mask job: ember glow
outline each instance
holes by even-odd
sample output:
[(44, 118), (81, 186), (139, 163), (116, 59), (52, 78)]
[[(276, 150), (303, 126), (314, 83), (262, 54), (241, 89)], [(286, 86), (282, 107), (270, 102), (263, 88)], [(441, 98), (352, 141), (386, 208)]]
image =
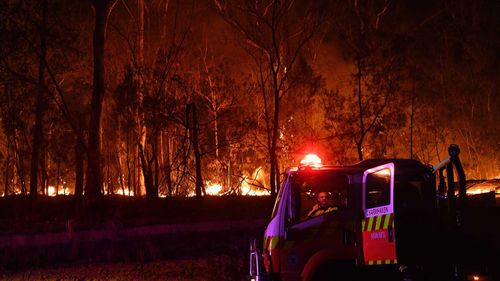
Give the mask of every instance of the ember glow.
[(471, 186), (470, 185), (467, 189), (467, 194), (470, 195), (482, 194), (485, 193), (494, 192), (496, 197), (500, 197), (500, 182), (497, 178), (492, 180), (487, 180), (482, 182), (476, 183)]
[(68, 189), (67, 188), (63, 188), (59, 189), (56, 191), (56, 188), (53, 186), (48, 186), (47, 191), (47, 195), (53, 197), (57, 195), (70, 195), (70, 193)]
[[(264, 184), (265, 182), (265, 176), (264, 171), (262, 167), (256, 168), (251, 175), (247, 174), (241, 177), (239, 185), (236, 189), (238, 194), (245, 196), (263, 196), (270, 195), (269, 191)], [(227, 195), (232, 193), (235, 190), (225, 186), (215, 181), (207, 180), (205, 183), (205, 189), (206, 195), (219, 196)], [(187, 196), (191, 197), (195, 196), (195, 191), (193, 189)]]
[(205, 186), (205, 190), (207, 195), (220, 195), (220, 194), (222, 190), (222, 185), (217, 183), (211, 183), (211, 181), (206, 181)]
[(259, 188), (257, 189), (254, 188), (245, 181), (246, 182), (242, 183), (241, 190), (242, 195), (253, 196), (263, 196), (270, 195), (270, 192), (266, 189)]
[(258, 167), (258, 168), (254, 170), (251, 177), (245, 177), (242, 182), (240, 187), (241, 193), (242, 195), (257, 196), (263, 196), (268, 195), (270, 194), (269, 190), (265, 188), (265, 186), (261, 185), (265, 182), (265, 178), (264, 171), (262, 167)]
[(128, 188), (120, 188), (116, 190), (115, 189), (115, 194), (125, 196), (134, 196), (134, 192)]

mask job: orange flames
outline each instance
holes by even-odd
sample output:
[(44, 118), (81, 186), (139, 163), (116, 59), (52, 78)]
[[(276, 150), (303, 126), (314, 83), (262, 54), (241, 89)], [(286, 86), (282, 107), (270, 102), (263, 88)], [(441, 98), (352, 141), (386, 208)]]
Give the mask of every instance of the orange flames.
[[(221, 196), (231, 194), (236, 194), (246, 196), (262, 196), (271, 195), (265, 184), (267, 179), (266, 178), (264, 170), (262, 167), (258, 167), (251, 173), (245, 173), (240, 177), (238, 181), (234, 181), (233, 186), (229, 186), (219, 182), (216, 180), (207, 180), (205, 183), (205, 194), (212, 196)], [(69, 195), (73, 194), (74, 190), (66, 185), (66, 182), (63, 181), (61, 185), (57, 188), (53, 185), (49, 185), (46, 190), (46, 195), (51, 197)], [(113, 190), (113, 194), (123, 196), (131, 196), (142, 195), (140, 194), (135, 194), (133, 190), (127, 187), (116, 186)], [(195, 196), (195, 190), (190, 190), (187, 195), (189, 197)], [(22, 193), (20, 189), (16, 187), (13, 193), (17, 195)], [(167, 197), (167, 193), (160, 192), (158, 197)], [(109, 195), (108, 189), (104, 187), (104, 195)], [(0, 193), (0, 197), (5, 196), (4, 192)]]
[(53, 186), (48, 186), (47, 191), (47, 195), (53, 197), (57, 195), (69, 195), (70, 193), (68, 189), (67, 188), (63, 188), (56, 190), (57, 189)]
[[(265, 176), (262, 167), (258, 167), (251, 175), (242, 175), (241, 179), (237, 188), (237, 193), (246, 196), (264, 196), (270, 194), (268, 190), (264, 185), (265, 180)], [(230, 193), (231, 188), (224, 187), (223, 185), (215, 181), (207, 180), (205, 183), (205, 191), (207, 195), (217, 196), (221, 196)], [(188, 196), (193, 196), (195, 195), (194, 191), (191, 191)]]

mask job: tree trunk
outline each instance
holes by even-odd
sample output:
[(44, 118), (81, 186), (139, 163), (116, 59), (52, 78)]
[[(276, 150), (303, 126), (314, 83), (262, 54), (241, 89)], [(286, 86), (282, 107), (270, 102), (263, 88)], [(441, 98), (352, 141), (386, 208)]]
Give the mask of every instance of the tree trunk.
[(415, 89), (415, 79), (413, 79), (412, 92), (411, 106), (410, 123), (410, 159), (413, 159), (413, 139), (414, 123), (415, 103), (416, 96)]
[(151, 195), (155, 197), (153, 198), (157, 198), (159, 193), (159, 174), (160, 168), (159, 170), (158, 153), (158, 135), (156, 132), (156, 136), (154, 140), (153, 153), (154, 174), (153, 190), (153, 194)]
[(47, 172), (49, 167), (47, 165), (47, 152), (44, 145), (44, 149), (42, 149), (41, 154), (40, 165), (41, 169), (40, 174), (41, 172), (41, 184), (42, 194), (45, 195), (47, 194), (48, 183), (49, 177), (48, 172)]
[(146, 194), (146, 198), (150, 200), (158, 197), (158, 192), (154, 192), (155, 190), (154, 186), (155, 186), (153, 177), (152, 166), (152, 161), (154, 157), (154, 155), (152, 159), (146, 159), (146, 156), (142, 144), (139, 144), (139, 150), (142, 169), (143, 174), (145, 182)]
[(108, 17), (117, 0), (94, 0), (92, 3), (95, 14), (95, 27), (93, 37), (93, 89), (90, 109), (91, 107), (88, 146), (88, 160), (86, 188), (86, 194), (91, 202), (101, 198), (102, 180), (101, 151), (100, 149), (101, 143), (101, 122), (102, 104), (105, 93), (105, 71), (104, 58), (105, 52), (104, 48), (105, 44), (105, 35)]
[(78, 202), (82, 197), (83, 195), (84, 175), (84, 153), (85, 151), (80, 141), (76, 137), (74, 150), (75, 152), (75, 198)]
[(137, 63), (139, 64), (139, 68), (142, 68), (144, 61), (144, 0), (137, 0), (138, 13), (137, 36)]
[(362, 142), (360, 141), (361, 142), (356, 142), (356, 146), (358, 155), (358, 160), (361, 161), (363, 160), (363, 153), (362, 146)]
[(166, 181), (168, 192), (168, 196), (171, 197), (172, 197), (173, 194), (171, 172), (171, 163), (170, 150), (171, 150), (170, 146), (171, 140), (170, 136), (167, 137), (166, 151), (165, 156), (166, 154), (166, 164), (165, 162), (166, 168), (165, 167), (166, 172), (164, 173), (166, 173), (165, 178), (166, 176)]
[(277, 176), (276, 172), (277, 154), (276, 149), (277, 149), (278, 127), (276, 116), (277, 112), (279, 115), (275, 105), (275, 112), (274, 116), (271, 140), (271, 145), (269, 153), (270, 153), (270, 182), (271, 196), (274, 198), (276, 195), (277, 188), (276, 185), (277, 181), (276, 180)]
[(59, 160), (56, 164), (56, 180), (55, 191), (55, 195), (58, 195), (59, 186), (60, 178), (60, 163)]
[(20, 184), (21, 194), (24, 195), (26, 194), (25, 175), (24, 170), (24, 166), (23, 164), (24, 160), (18, 146), (17, 134), (17, 130), (14, 130), (13, 145), (14, 145), (15, 161), (16, 165), (15, 166), (17, 171), (18, 179)]
[(38, 184), (38, 170), (39, 164), (40, 148), (43, 142), (43, 118), (45, 107), (45, 62), (47, 50), (46, 43), (47, 16), (48, 0), (42, 0), (42, 24), (39, 31), (41, 51), (40, 52), (38, 79), (38, 86), (37, 99), (35, 113), (35, 126), (33, 132), (32, 155), (31, 160), (30, 183), (30, 197), (35, 198), (38, 193), (37, 182)]
[[(136, 37), (137, 50), (136, 52), (138, 73), (136, 73), (136, 80), (138, 84), (137, 91), (137, 96), (139, 104), (138, 111), (138, 123), (140, 138), (140, 143), (144, 149), (146, 146), (147, 136), (146, 134), (147, 130), (145, 122), (145, 118), (144, 113), (141, 109), (143, 109), (144, 93), (144, 86), (143, 81), (140, 74), (143, 72), (144, 68), (144, 0), (137, 0), (137, 13), (138, 11), (137, 20), (137, 39)], [(143, 188), (147, 188), (145, 183), (146, 179), (143, 177), (143, 173), (138, 172), (138, 176), (139, 190), (142, 190)]]
[[(128, 127), (127, 129), (126, 136), (127, 134), (126, 141), (126, 158), (127, 178), (127, 188), (130, 195), (130, 191), (133, 190), (132, 183), (132, 177), (133, 177), (131, 169), (130, 158), (130, 133)], [(124, 192), (125, 195), (125, 189), (123, 192)]]
[(275, 163), (274, 158), (275, 160), (275, 150), (273, 150), (272, 145), (272, 137), (273, 137), (270, 123), (270, 119), (268, 109), (267, 100), (264, 89), (262, 90), (264, 105), (264, 112), (266, 125), (266, 129), (267, 145), (269, 157), (270, 173), (270, 187), (271, 197), (273, 197), (274, 198), (276, 194), (275, 189), (274, 179), (275, 177), (275, 169), (274, 167)]
[(276, 193), (280, 192), (279, 191), (279, 189), (281, 185), (281, 179), (280, 168), (279, 161), (277, 158), (276, 162), (276, 166), (275, 164), (276, 170)]
[(77, 202), (81, 201), (83, 195), (84, 183), (84, 165), (86, 152), (84, 146), (83, 139), (79, 139), (78, 135), (83, 136), (85, 125), (84, 118), (82, 115), (78, 115), (77, 118), (76, 129), (78, 134), (75, 138), (74, 152), (75, 154), (75, 191), (74, 195)]
[[(277, 63), (276, 69), (274, 69), (274, 62), (271, 61), (271, 65), (270, 66), (273, 77), (274, 109), (273, 119), (272, 136), (271, 142), (270, 165), (271, 163), (270, 172), (271, 196), (274, 198), (278, 190), (279, 186), (277, 186), (278, 182), (279, 172), (277, 172), (277, 165), (278, 161), (277, 156), (277, 145), (279, 130), (280, 98), (279, 78), (281, 66), (279, 59)], [(281, 53), (276, 53), (277, 57), (279, 57)]]
[[(139, 186), (140, 170), (138, 161), (140, 157), (134, 157), (133, 160), (132, 170), (133, 174), (133, 192), (135, 196), (137, 196), (141, 195), (139, 191), (140, 190)], [(137, 147), (137, 151), (139, 154), (140, 156), (140, 150), (139, 152)], [(135, 153), (136, 149), (134, 146), (134, 151)]]
[(199, 147), (198, 131), (199, 129), (197, 116), (196, 107), (195, 103), (191, 103), (187, 105), (186, 119), (187, 117), (187, 124), (190, 131), (191, 143), (192, 143), (195, 156), (195, 167), (196, 173), (195, 188), (195, 192), (197, 197), (201, 197), (203, 190), (203, 194), (205, 193), (203, 189), (203, 181), (201, 171), (201, 155)]
[(8, 196), (9, 195), (9, 191), (10, 173), (10, 139), (7, 135), (7, 154), (5, 168), (5, 183), (4, 181), (5, 187), (4, 196)]
[(122, 191), (122, 195), (125, 195), (125, 191), (124, 176), (123, 166), (120, 150), (121, 152), (121, 147), (119, 147), (115, 154), (116, 160), (118, 167), (119, 182), (120, 186), (119, 187)]
[[(233, 190), (231, 180), (232, 173), (231, 166), (231, 158), (229, 158), (227, 168), (227, 190)], [(241, 187), (240, 190), (241, 191)], [(241, 194), (241, 192), (239, 193)], [(230, 153), (229, 154), (230, 156)]]
[(112, 195), (114, 194), (113, 181), (111, 180), (110, 171), (111, 158), (110, 153), (109, 143), (107, 140), (106, 151), (107, 158), (106, 165), (106, 187), (107, 193), (108, 195)]
[(358, 155), (358, 160), (361, 161), (363, 160), (363, 153), (362, 149), (365, 131), (364, 124), (363, 112), (362, 101), (361, 82), (362, 80), (362, 61), (360, 57), (358, 55), (357, 62), (357, 66), (358, 74), (357, 72), (358, 84), (358, 102), (360, 129), (360, 133), (359, 140), (356, 142)]

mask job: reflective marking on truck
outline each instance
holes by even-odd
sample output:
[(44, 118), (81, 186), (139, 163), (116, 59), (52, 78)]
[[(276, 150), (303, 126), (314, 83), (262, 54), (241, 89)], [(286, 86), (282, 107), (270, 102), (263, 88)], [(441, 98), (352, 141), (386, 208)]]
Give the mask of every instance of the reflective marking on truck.
[(388, 214), (390, 211), (388, 207), (387, 206), (384, 206), (376, 208), (366, 210), (366, 216), (368, 217), (380, 215)]
[(392, 224), (393, 215), (391, 214), (388, 214), (384, 215), (375, 217), (371, 217), (367, 218), (362, 221), (362, 231), (370, 231), (382, 229), (387, 229), (390, 224)]
[(365, 264), (370, 265), (395, 264), (397, 263), (395, 247), (395, 243), (394, 240), (389, 241), (389, 226), (394, 227), (394, 214), (386, 214), (378, 216), (366, 218), (362, 220), (362, 233)]
[(386, 238), (385, 231), (379, 231), (377, 232), (372, 232), (370, 235), (370, 237), (372, 240), (377, 239), (384, 239)]
[(367, 229), (366, 230), (372, 229), (373, 221), (373, 217), (369, 218), (367, 226)]
[(368, 261), (367, 265), (384, 265), (397, 264), (397, 259), (393, 260), (386, 259), (388, 260), (372, 260)]
[(386, 229), (388, 228), (390, 220), (391, 220), (391, 216), (390, 215), (386, 215), (385, 217), (384, 224), (383, 228)]
[(376, 225), (376, 229), (380, 229), (380, 227), (383, 216), (378, 216), (377, 219)]
[(278, 236), (266, 236), (264, 239), (264, 248), (270, 250), (274, 249), (276, 248), (278, 244), (279, 238)]

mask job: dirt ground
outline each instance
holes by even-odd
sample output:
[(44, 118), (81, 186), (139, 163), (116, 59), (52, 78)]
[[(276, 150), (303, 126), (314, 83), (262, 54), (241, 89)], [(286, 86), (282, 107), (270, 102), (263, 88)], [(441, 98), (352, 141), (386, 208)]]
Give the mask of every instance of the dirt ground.
[(204, 281), (227, 280), (247, 280), (247, 265), (242, 257), (233, 257), (229, 255), (216, 255), (216, 256), (192, 258), (186, 258), (178, 260), (167, 260), (144, 263), (129, 262), (96, 264), (84, 264), (32, 270), (25, 270), (21, 272), (0, 273), (0, 280), (26, 281), (45, 280), (126, 280), (200, 280)]

